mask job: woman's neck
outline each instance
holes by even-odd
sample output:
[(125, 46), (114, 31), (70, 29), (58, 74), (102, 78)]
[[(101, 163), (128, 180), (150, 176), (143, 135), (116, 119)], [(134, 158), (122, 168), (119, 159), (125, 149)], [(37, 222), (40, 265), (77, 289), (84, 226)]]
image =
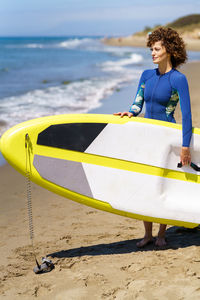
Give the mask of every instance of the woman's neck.
[(163, 62), (159, 64), (158, 65), (159, 72), (160, 74), (164, 74), (168, 72), (172, 69), (172, 66), (171, 61), (166, 61), (164, 62)]

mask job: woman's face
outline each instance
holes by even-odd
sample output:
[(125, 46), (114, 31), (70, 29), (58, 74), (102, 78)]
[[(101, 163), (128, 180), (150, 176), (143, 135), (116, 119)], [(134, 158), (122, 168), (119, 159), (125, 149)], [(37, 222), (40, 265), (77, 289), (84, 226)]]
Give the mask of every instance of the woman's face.
[(167, 52), (165, 46), (163, 46), (161, 41), (158, 41), (154, 43), (150, 49), (152, 51), (152, 55), (153, 63), (155, 64), (159, 64), (168, 60), (169, 58), (170, 60), (170, 56)]

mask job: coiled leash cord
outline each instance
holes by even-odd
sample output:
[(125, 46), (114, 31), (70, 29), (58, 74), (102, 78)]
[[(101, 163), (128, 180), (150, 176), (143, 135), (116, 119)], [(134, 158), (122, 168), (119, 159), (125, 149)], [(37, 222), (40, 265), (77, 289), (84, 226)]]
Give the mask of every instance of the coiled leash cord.
[(31, 182), (30, 177), (31, 173), (31, 169), (30, 152), (32, 149), (32, 145), (28, 134), (26, 134), (25, 137), (26, 158), (26, 177), (27, 197), (27, 206), (29, 225), (29, 233), (34, 257), (37, 265), (33, 270), (36, 274), (39, 274), (49, 272), (53, 269), (54, 269), (54, 265), (51, 260), (45, 257), (42, 258), (42, 264), (40, 265), (37, 260), (34, 245), (34, 233), (33, 220), (32, 205), (32, 201)]

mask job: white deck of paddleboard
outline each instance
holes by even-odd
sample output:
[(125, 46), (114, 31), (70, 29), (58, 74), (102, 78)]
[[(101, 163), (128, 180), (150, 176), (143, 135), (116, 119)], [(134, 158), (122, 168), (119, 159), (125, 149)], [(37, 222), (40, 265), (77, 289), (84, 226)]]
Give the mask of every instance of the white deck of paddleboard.
[[(200, 191), (200, 185), (193, 182), (184, 181), (145, 174), (141, 174), (123, 170), (118, 170), (110, 168), (88, 164), (83, 164), (84, 170), (94, 197), (99, 200), (108, 201), (112, 207), (121, 210), (156, 217), (173, 219), (185, 221), (200, 222), (200, 203), (199, 199)], [(182, 134), (181, 130), (168, 127), (158, 126), (151, 124), (129, 122), (123, 125), (113, 124), (109, 124), (92, 143), (85, 152), (130, 161), (141, 163), (148, 165), (195, 174), (199, 174), (190, 167), (177, 168), (177, 164), (180, 160), (180, 150), (182, 142)], [(191, 152), (193, 161), (198, 165), (200, 162), (200, 135), (194, 135), (191, 142), (192, 148)]]
[[(113, 208), (127, 212), (158, 218), (177, 220), (195, 223), (200, 223), (200, 184), (191, 181), (168, 178), (124, 170), (87, 163), (81, 163), (89, 186), (89, 189), (92, 194), (93, 198), (109, 203)], [(199, 175), (196, 171), (187, 166), (180, 169), (176, 167), (180, 159), (179, 155), (182, 142), (182, 134), (181, 130), (168, 127), (150, 124), (133, 122), (129, 122), (125, 124), (108, 124), (84, 152), (102, 156), (106, 156), (131, 162), (135, 162), (157, 167), (167, 169)], [(49, 163), (43, 167), (44, 173), (43, 175), (38, 162), (38, 170), (43, 178), (80, 193), (81, 191), (76, 190), (69, 182), (63, 185), (63, 174), (68, 172), (71, 177), (70, 168), (66, 168), (58, 171), (56, 176), (52, 175), (58, 162), (55, 161), (51, 168)], [(196, 134), (193, 137), (191, 142), (192, 148), (191, 152), (193, 163), (200, 164), (200, 136)], [(76, 182), (77, 173), (74, 171), (74, 178), (69, 179)], [(81, 181), (78, 182), (80, 187)], [(66, 158), (66, 166), (68, 165)]]
[[(133, 122), (129, 122), (123, 125), (119, 124), (108, 124), (105, 128), (92, 143), (85, 152), (124, 160), (131, 161), (153, 166), (195, 174), (198, 173), (188, 166), (181, 168), (177, 168), (177, 163), (180, 162), (180, 153), (182, 142), (182, 130), (151, 124)], [(192, 158), (196, 164), (200, 164), (200, 135), (195, 134), (192, 138), (191, 143), (191, 150)]]

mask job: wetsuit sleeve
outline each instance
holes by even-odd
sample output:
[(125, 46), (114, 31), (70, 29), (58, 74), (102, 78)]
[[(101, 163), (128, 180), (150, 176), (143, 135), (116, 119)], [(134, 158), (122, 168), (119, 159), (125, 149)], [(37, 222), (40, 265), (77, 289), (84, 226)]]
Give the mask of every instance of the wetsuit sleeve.
[(191, 138), (192, 136), (192, 123), (191, 110), (190, 99), (188, 83), (186, 78), (184, 74), (181, 74), (175, 81), (175, 87), (178, 93), (179, 97), (180, 104), (182, 115), (182, 146), (185, 147), (189, 147)]
[(133, 103), (131, 107), (130, 108), (129, 112), (133, 113), (134, 116), (137, 116), (142, 110), (142, 109), (144, 102), (144, 92), (145, 84), (144, 75), (144, 71), (143, 74), (141, 76), (138, 87), (136, 95)]

